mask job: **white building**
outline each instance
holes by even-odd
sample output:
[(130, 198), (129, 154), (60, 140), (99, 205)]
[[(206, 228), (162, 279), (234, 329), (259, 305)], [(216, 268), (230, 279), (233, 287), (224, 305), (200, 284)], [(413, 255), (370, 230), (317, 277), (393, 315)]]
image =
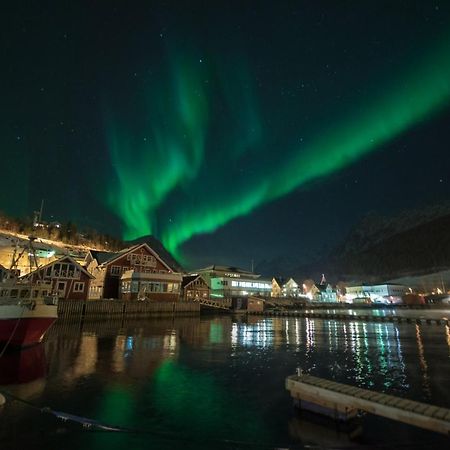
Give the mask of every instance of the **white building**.
[(243, 296), (255, 295), (267, 297), (271, 296), (272, 284), (270, 280), (261, 278), (260, 274), (256, 274), (234, 267), (213, 265), (195, 272), (202, 276), (207, 283), (211, 290), (211, 297), (227, 298)]
[(376, 303), (395, 303), (401, 300), (403, 295), (410, 291), (408, 287), (403, 285), (398, 284), (384, 283), (386, 284), (370, 285), (364, 285), (350, 286), (346, 288), (346, 297), (347, 301), (352, 301), (356, 298), (367, 298)]

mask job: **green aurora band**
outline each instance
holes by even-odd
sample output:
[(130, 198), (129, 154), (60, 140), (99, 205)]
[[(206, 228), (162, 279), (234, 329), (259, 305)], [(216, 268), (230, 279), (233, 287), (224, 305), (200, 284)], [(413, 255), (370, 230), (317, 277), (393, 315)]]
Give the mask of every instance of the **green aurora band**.
[[(375, 91), (372, 100), (352, 106), (353, 110), (334, 115), (342, 118), (335, 121), (311, 137), (302, 145), (288, 145), (283, 148), (283, 158), (279, 158), (280, 148), (277, 152), (261, 150), (274, 145), (265, 135), (257, 110), (255, 97), (249, 86), (249, 76), (244, 64), (235, 64), (233, 71), (216, 70), (203, 64), (200, 69), (185, 58), (172, 66), (172, 84), (165, 89), (159, 86), (160, 95), (154, 95), (147, 105), (153, 118), (146, 131), (151, 137), (148, 142), (137, 142), (129, 128), (120, 128), (114, 123), (109, 126), (107, 132), (112, 161), (119, 181), (116, 189), (111, 189), (110, 206), (122, 219), (125, 225), (124, 239), (131, 239), (152, 233), (161, 239), (166, 248), (177, 257), (181, 258), (180, 246), (195, 235), (213, 232), (230, 221), (319, 178), (341, 170), (447, 106), (450, 98), (450, 45), (447, 39), (443, 46), (416, 65), (414, 69), (390, 80), (380, 93)], [(217, 91), (225, 105), (217, 115)], [(219, 142), (215, 138), (219, 127), (226, 130)], [(252, 169), (242, 174), (239, 169), (250, 165)]]

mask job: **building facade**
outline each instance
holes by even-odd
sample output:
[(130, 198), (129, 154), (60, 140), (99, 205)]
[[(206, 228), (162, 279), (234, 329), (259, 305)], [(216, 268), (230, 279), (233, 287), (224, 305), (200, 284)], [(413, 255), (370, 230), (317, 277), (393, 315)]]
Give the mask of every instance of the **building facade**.
[[(168, 264), (162, 260), (156, 252), (144, 243), (124, 250), (118, 253), (111, 253), (90, 251), (86, 257), (86, 268), (95, 278), (91, 285), (89, 299), (109, 298), (116, 299), (134, 297), (136, 286), (141, 286), (138, 290), (146, 288), (146, 293), (150, 294), (149, 289), (155, 289), (150, 297), (161, 297), (155, 294), (166, 294), (165, 289), (169, 289), (169, 284), (177, 284), (177, 287), (171, 286), (173, 296), (179, 295), (181, 283), (181, 275), (177, 275), (173, 280), (169, 280), (174, 272)], [(130, 271), (136, 273), (147, 275), (131, 275)]]
[(210, 299), (210, 289), (207, 283), (201, 276), (197, 274), (190, 275), (183, 276), (181, 292), (181, 296), (184, 301), (190, 301), (202, 299)]
[(234, 267), (213, 265), (197, 271), (206, 281), (211, 291), (211, 298), (225, 298), (238, 297), (251, 295), (256, 296), (270, 297), (272, 290), (272, 284), (271, 280), (262, 278), (260, 275)]
[(386, 284), (370, 285), (362, 285), (350, 286), (346, 288), (346, 301), (352, 301), (356, 298), (368, 298), (371, 302), (391, 303), (403, 297), (403, 295), (410, 291), (407, 286), (398, 284), (384, 283)]
[(38, 280), (51, 281), (53, 292), (57, 292), (60, 299), (82, 300), (86, 300), (89, 294), (90, 284), (94, 277), (70, 256), (66, 256), (51, 262), (33, 272), (27, 276), (31, 277), (32, 282), (37, 282)]
[(180, 290), (182, 279), (182, 274), (172, 272), (162, 273), (142, 272), (134, 270), (128, 270), (120, 277), (119, 299), (125, 300), (158, 301), (167, 301), (174, 302), (180, 300)]

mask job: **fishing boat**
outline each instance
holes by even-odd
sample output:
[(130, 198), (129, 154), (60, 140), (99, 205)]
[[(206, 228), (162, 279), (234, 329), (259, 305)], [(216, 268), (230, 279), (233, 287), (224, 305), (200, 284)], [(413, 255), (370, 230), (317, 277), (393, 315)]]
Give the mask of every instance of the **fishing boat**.
[(10, 270), (4, 280), (0, 284), (0, 350), (2, 354), (7, 347), (25, 347), (41, 342), (46, 332), (57, 319), (57, 311), (58, 295), (53, 292), (51, 281), (38, 280), (34, 281), (31, 276), (20, 277), (15, 267), (18, 261), (25, 251), (29, 253), (30, 261), (34, 260), (37, 269), (37, 261), (35, 252), (32, 245), (34, 238), (30, 237), (28, 246), (18, 256), (14, 255)]

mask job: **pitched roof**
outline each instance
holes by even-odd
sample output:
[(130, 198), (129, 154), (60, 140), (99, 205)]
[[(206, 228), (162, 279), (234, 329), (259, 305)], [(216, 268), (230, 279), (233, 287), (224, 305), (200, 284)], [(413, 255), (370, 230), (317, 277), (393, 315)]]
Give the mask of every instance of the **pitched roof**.
[(273, 277), (274, 279), (277, 283), (280, 288), (287, 282), (287, 279), (283, 277)]
[(128, 244), (133, 245), (145, 243), (156, 253), (157, 253), (162, 260), (175, 272), (184, 272), (184, 270), (180, 263), (173, 256), (164, 246), (158, 239), (151, 235), (148, 235), (128, 242)]
[(29, 274), (25, 275), (25, 277), (29, 276), (31, 274), (36, 272), (45, 270), (48, 267), (57, 263), (59, 263), (65, 260), (67, 260), (75, 265), (79, 267), (80, 270), (92, 279), (96, 277), (91, 274), (80, 264), (73, 258), (71, 256), (65, 255), (60, 258), (52, 261), (44, 265), (39, 267), (35, 270)]
[(168, 270), (173, 271), (173, 269), (154, 251), (147, 243), (143, 243), (141, 244), (137, 244), (129, 248), (123, 250), (118, 253), (115, 253), (112, 257), (108, 259), (103, 263), (101, 264), (110, 264), (115, 261), (119, 258), (140, 248), (143, 247), (147, 248), (151, 254), (165, 266)]
[(206, 286), (206, 283), (201, 276), (202, 275), (196, 274), (195, 275), (191, 275), (183, 276), (182, 285), (181, 283), (182, 288), (186, 287), (188, 285), (192, 282), (196, 280), (198, 278), (200, 278), (205, 284)]
[(111, 259), (116, 257), (120, 252), (109, 252), (105, 251), (89, 250), (90, 254), (92, 255), (93, 259), (95, 259), (99, 265), (104, 263)]

